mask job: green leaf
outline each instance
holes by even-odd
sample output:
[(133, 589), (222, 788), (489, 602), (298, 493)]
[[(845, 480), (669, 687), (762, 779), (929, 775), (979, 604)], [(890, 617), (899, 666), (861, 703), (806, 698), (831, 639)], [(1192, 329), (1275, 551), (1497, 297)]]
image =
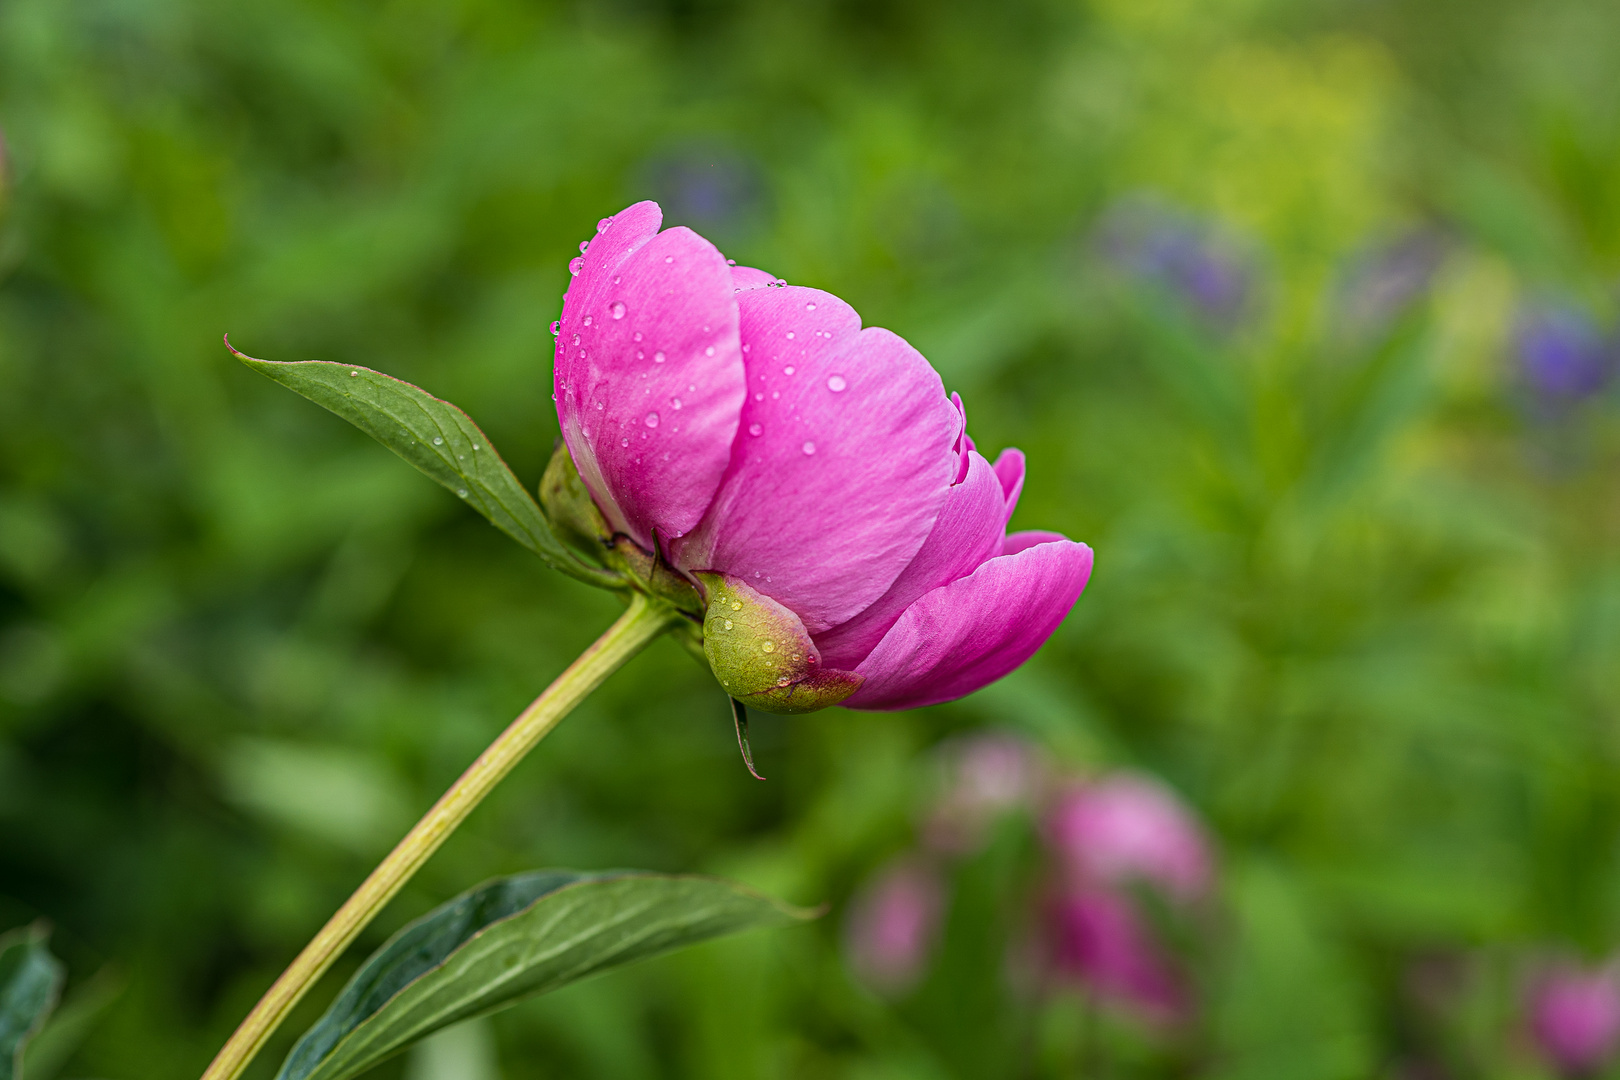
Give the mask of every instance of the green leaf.
[(816, 915), (719, 879), (625, 871), (594, 873), (557, 870), (531, 872), (488, 882), (447, 903), (401, 930), (363, 965), (320, 1020), (299, 1040), (277, 1075), (277, 1080), (341, 1080), (355, 1075), (448, 1024), (488, 1012), (618, 966), (715, 937), (754, 928), (795, 924)]
[(64, 967), (46, 948), (48, 933), (41, 923), (0, 936), (0, 1080), (20, 1079), (23, 1052), (29, 1040), (38, 1030), (55, 1005), (64, 977)]
[(486, 436), (463, 410), (413, 385), (371, 369), (322, 361), (274, 362), (249, 357), (232, 348), (232, 353), (245, 365), (345, 418), (464, 500), (498, 528), (541, 557), (554, 568), (589, 583), (611, 588), (625, 585), (617, 574), (585, 565), (556, 538), (538, 504), (511, 471)]

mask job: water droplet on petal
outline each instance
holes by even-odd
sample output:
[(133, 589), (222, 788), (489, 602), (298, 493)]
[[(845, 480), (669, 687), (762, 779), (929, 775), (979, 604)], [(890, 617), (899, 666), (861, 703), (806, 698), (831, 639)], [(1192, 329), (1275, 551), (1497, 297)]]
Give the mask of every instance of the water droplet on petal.
[(762, 651), (766, 653), (774, 653), (776, 646), (774, 642), (767, 640), (761, 644)]
[(847, 387), (847, 381), (840, 375), (834, 374), (829, 377), (826, 384), (829, 390), (836, 393), (845, 391)]
[(626, 307), (622, 302), (616, 301), (610, 305), (609, 310), (612, 318), (616, 320), (622, 319), (626, 312)]
[(808, 301), (805, 305), (805, 311), (815, 311), (817, 308), (817, 304), (813, 301)]
[(599, 220), (597, 224), (597, 231), (602, 232), (613, 222), (614, 218), (610, 216)]
[(655, 412), (650, 412), (646, 417), (644, 423), (649, 428), (656, 428), (659, 422), (659, 415)]
[(550, 324), (550, 332), (554, 337), (560, 335), (560, 320), (554, 321)]
[(665, 353), (661, 351), (656, 351), (654, 354), (654, 363), (663, 363), (666, 359)]
[(763, 392), (757, 392), (754, 396), (756, 401), (764, 401), (764, 396)]
[(640, 342), (643, 340), (643, 336), (642, 332), (638, 331), (633, 333), (632, 341), (636, 342)]
[(589, 241), (582, 241), (579, 245), (579, 249), (582, 254), (586, 252), (589, 245)]
[(571, 276), (578, 276), (584, 266), (584, 261), (583, 257), (576, 257), (570, 261), (568, 268)]
[(670, 255), (665, 257), (665, 263), (670, 264), (674, 262), (674, 256)]
[(762, 434), (762, 425), (758, 423), (752, 423), (749, 428), (749, 435), (757, 437)]
[(583, 325), (587, 327), (591, 326), (593, 321), (591, 316), (587, 315), (583, 321)]
[(790, 376), (794, 375), (796, 370), (794, 366), (789, 365), (784, 368), (784, 374)]
[(571, 336), (571, 344), (577, 347), (580, 343), (580, 335), (576, 333)]
[(714, 346), (708, 346), (705, 350), (705, 356), (709, 357), (713, 357), (716, 352)]
[(814, 455), (816, 448), (814, 442), (807, 441), (802, 444), (802, 452), (806, 455)]
[(682, 408), (682, 402), (680, 398), (673, 398), (671, 401), (671, 405), (673, 409), (678, 410)]
[(786, 334), (787, 339), (791, 340), (795, 339), (795, 332), (789, 330)]
[(629, 445), (629, 440), (627, 437), (621, 439), (621, 447), (626, 449)]

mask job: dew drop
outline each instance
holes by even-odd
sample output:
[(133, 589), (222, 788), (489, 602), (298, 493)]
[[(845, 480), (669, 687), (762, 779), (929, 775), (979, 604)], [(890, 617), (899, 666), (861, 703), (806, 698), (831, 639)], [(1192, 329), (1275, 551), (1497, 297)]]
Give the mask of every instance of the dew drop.
[(629, 440), (627, 437), (621, 439), (621, 447), (626, 449), (629, 445)]
[(776, 686), (781, 687), (785, 687), (789, 685), (791, 680), (786, 676), (778, 678)]
[(435, 436), (432, 441), (435, 446), (443, 445), (443, 437)]
[(659, 415), (655, 412), (650, 412), (645, 418), (644, 423), (649, 428), (657, 428), (659, 421)]
[(661, 351), (656, 351), (654, 354), (654, 363), (663, 363), (666, 359), (665, 353)]
[(794, 366), (789, 365), (784, 368), (784, 374), (790, 376), (795, 375), (796, 369)]
[(757, 437), (762, 434), (762, 425), (758, 423), (750, 424), (749, 431), (749, 435)]
[(643, 340), (643, 336), (642, 332), (638, 331), (633, 333), (632, 341), (636, 342), (640, 342)]
[(578, 276), (584, 265), (584, 261), (583, 257), (576, 257), (570, 261), (568, 268), (571, 276)]
[(786, 338), (789, 340), (795, 339), (795, 332), (789, 330), (786, 334)]
[(678, 410), (682, 408), (682, 402), (680, 398), (673, 398), (671, 401), (671, 405), (673, 409)]
[(767, 640), (761, 644), (762, 651), (766, 653), (774, 653), (776, 646), (774, 642)]
[(576, 333), (572, 335), (571, 340), (572, 345), (577, 346), (580, 344), (580, 335)]
[(640, 360), (645, 358), (645, 352), (642, 350), (637, 350), (636, 355), (636, 359)]
[(834, 374), (829, 377), (826, 384), (829, 390), (836, 393), (845, 391), (847, 387), (847, 381), (840, 375)]
[(741, 610), (742, 606), (741, 602), (734, 600), (731, 605), (732, 610)]
[(802, 660), (802, 655), (796, 653), (791, 655), (791, 660), (796, 663)]
[(589, 245), (589, 241), (582, 241), (579, 245), (579, 249), (582, 254), (586, 252)]
[(356, 377), (361, 373), (357, 370), (351, 370), (349, 374), (352, 377)]
[(756, 401), (764, 401), (764, 396), (763, 392), (757, 392), (754, 396)]
[(670, 255), (665, 257), (665, 263), (670, 264), (674, 262), (674, 256)]
[(733, 629), (733, 620), (726, 619), (728, 620), (724, 620), (724, 627), (727, 631)]
[(597, 231), (600, 232), (605, 230), (613, 221), (613, 217), (605, 217), (597, 222)]
[(716, 351), (714, 346), (708, 346), (705, 350), (705, 356), (712, 357), (715, 355)]
[(611, 316), (614, 320), (619, 320), (623, 318), (626, 312), (626, 307), (622, 302), (616, 301), (611, 304), (609, 309)]
[(810, 301), (805, 304), (805, 311), (814, 311), (817, 309), (817, 305), (814, 301)]
[(459, 497), (465, 498), (469, 495), (467, 489), (458, 489), (457, 493)]
[(554, 337), (560, 335), (560, 320), (554, 321), (550, 324), (550, 332)]
[(801, 450), (806, 455), (814, 455), (816, 448), (814, 442), (807, 441), (802, 444)]
[(591, 326), (593, 321), (592, 316), (586, 315), (583, 321), (583, 325), (587, 327)]

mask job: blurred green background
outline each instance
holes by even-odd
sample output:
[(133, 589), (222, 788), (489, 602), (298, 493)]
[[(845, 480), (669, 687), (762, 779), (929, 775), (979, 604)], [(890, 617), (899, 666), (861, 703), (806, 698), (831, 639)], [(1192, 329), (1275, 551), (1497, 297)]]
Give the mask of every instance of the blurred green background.
[[(980, 447), (1022, 446), (1031, 470), (1015, 526), (1061, 529), (1097, 549), (1094, 581), (1066, 625), (1027, 669), (960, 703), (903, 715), (829, 712), (754, 725), (763, 785), (744, 772), (714, 679), (668, 641), (631, 663), (519, 769), (365, 935), (362, 947), (483, 877), (544, 865), (725, 873), (833, 912), (814, 927), (726, 941), (617, 973), (460, 1030), (377, 1073), (425, 1080), (547, 1078), (1403, 1077), (1544, 1076), (1519, 1017), (1519, 980), (1539, 955), (1605, 958), (1620, 941), (1620, 404), (1608, 384), (1620, 271), (1620, 13), (1610, 0), (933, 0), (577, 0), (223, 0), (4, 0), (0, 14), (0, 709), (0, 928), (47, 916), (87, 1025), (39, 1077), (194, 1077), (274, 975), (398, 836), (498, 730), (616, 614), (612, 599), (559, 577), (359, 432), (231, 361), (220, 334), (255, 356), (365, 363), (464, 405), (532, 485), (556, 435), (547, 366), (569, 258), (601, 217), (648, 196), (741, 261), (834, 292), (919, 346), (965, 399)], [(1074, 995), (1021, 999), (1003, 971), (1035, 833), (1013, 826), (961, 874), (940, 961), (920, 988), (889, 1001), (847, 974), (838, 929), (846, 899), (871, 869), (911, 844), (936, 742), (984, 727), (1024, 733), (1069, 769), (1144, 768), (1178, 789), (1218, 837), (1221, 892), (1191, 960), (1202, 1004), (1190, 1029), (1170, 1036), (1101, 1015)], [(358, 948), (304, 1005), (250, 1075), (263, 1079), (364, 954)]]

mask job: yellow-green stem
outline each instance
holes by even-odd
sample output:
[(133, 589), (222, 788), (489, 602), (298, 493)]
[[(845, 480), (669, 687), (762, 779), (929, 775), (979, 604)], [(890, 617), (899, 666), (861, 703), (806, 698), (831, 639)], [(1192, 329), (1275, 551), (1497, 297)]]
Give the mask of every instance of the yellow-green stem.
[(672, 609), (634, 593), (627, 611), (504, 730), (375, 869), (281, 975), (236, 1030), (203, 1075), (202, 1080), (235, 1080), (301, 997), (452, 832), (526, 754), (610, 674), (680, 618)]

